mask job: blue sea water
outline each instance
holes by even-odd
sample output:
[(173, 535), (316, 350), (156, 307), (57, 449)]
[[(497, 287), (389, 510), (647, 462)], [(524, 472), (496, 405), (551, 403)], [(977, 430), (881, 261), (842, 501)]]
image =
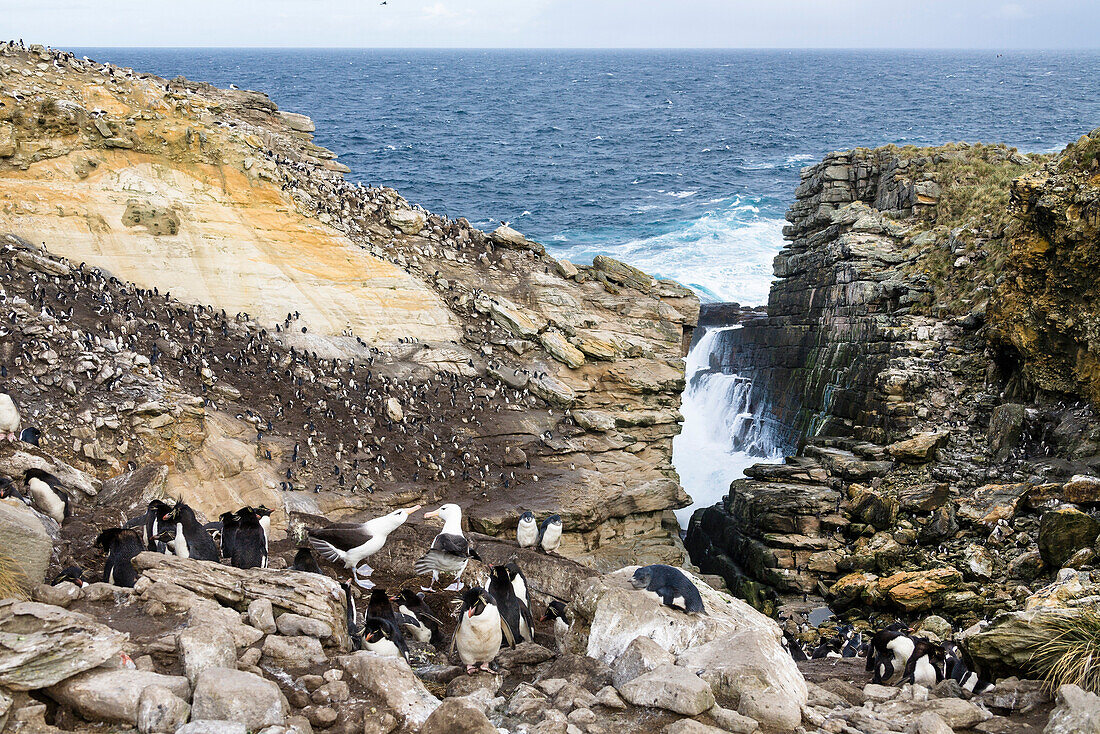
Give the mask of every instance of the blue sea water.
[(1100, 124), (1100, 54), (1093, 52), (744, 51), (618, 51), (79, 49), (79, 54), (148, 72), (265, 91), (284, 109), (310, 114), (317, 123), (316, 141), (338, 152), (354, 180), (397, 187), (410, 201), (491, 229), (502, 219), (561, 256), (583, 263), (599, 252), (625, 259), (659, 276), (677, 278), (708, 300), (765, 302), (786, 208), (799, 181), (798, 170), (831, 150), (890, 143), (928, 145), (958, 140), (1008, 143), (1028, 152), (1056, 150)]

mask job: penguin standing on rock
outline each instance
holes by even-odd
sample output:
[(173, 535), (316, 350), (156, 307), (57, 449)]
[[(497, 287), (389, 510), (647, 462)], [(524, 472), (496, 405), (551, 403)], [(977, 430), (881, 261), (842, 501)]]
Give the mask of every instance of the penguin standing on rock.
[(324, 575), (317, 563), (309, 547), (300, 547), (297, 551), (292, 564), (292, 569), (298, 571), (313, 573), (320, 575)]
[(234, 542), (237, 531), (240, 525), (240, 515), (236, 512), (225, 512), (220, 516), (221, 526), (221, 531), (220, 544), (222, 557), (233, 559)]
[(12, 441), (16, 440), (16, 433), (19, 429), (21, 422), (21, 418), (20, 413), (16, 404), (12, 397), (6, 393), (0, 392), (0, 434), (6, 437), (8, 441)]
[[(238, 522), (232, 542), (231, 554), (231, 562), (234, 567), (246, 569), (251, 568), (266, 568), (268, 561), (268, 549), (267, 536), (263, 526), (260, 521), (260, 516), (252, 507), (245, 507), (237, 512)], [(223, 541), (225, 536), (223, 529)]]
[(538, 544), (539, 534), (539, 528), (531, 511), (525, 511), (519, 518), (516, 534), (517, 538), (517, 544), (522, 548), (533, 547)]
[(554, 637), (560, 651), (563, 648), (565, 636), (569, 629), (570, 624), (565, 603), (559, 600), (552, 600), (548, 605), (545, 612), (540, 621), (545, 622), (553, 620), (553, 627)]
[(680, 570), (664, 564), (653, 564), (636, 569), (631, 579), (632, 586), (636, 589), (654, 592), (660, 597), (663, 604), (673, 608), (680, 608), (689, 613), (707, 614), (699, 591), (687, 576)]
[(516, 641), (533, 641), (533, 623), (529, 608), (525, 602), (516, 595), (513, 585), (514, 572), (504, 565), (498, 565), (491, 568), (488, 591), (497, 606), (501, 617), (510, 629), (513, 646)]
[(138, 575), (131, 563), (132, 559), (144, 549), (141, 537), (135, 530), (123, 528), (111, 528), (101, 532), (95, 541), (95, 545), (107, 553), (103, 576), (103, 581), (113, 585), (132, 588), (135, 584)]
[(163, 524), (170, 527), (174, 525), (174, 536), (169, 545), (175, 555), (182, 558), (190, 558), (216, 562), (220, 560), (219, 550), (213, 539), (203, 526), (198, 520), (192, 508), (181, 502), (176, 505), (165, 519)]
[(915, 648), (915, 640), (899, 628), (888, 628), (875, 633), (867, 650), (866, 671), (873, 672), (872, 682), (876, 684), (884, 684), (898, 674), (903, 672)]
[(0, 476), (0, 499), (4, 499), (9, 498), (18, 500), (29, 506), (33, 506), (32, 501), (15, 487), (15, 485), (6, 477)]
[(506, 639), (511, 646), (515, 642), (508, 625), (501, 617), (498, 609), (489, 593), (481, 587), (472, 587), (463, 594), (457, 622), (451, 644), (451, 652), (457, 651), (459, 658), (466, 667), (467, 675), (473, 675), (480, 670), (492, 673), (490, 665), (499, 652), (502, 644)]
[(560, 546), (562, 531), (562, 520), (559, 515), (555, 514), (546, 518), (539, 527), (537, 544), (546, 553), (556, 552)]
[(23, 476), (24, 484), (35, 507), (41, 512), (49, 516), (59, 523), (71, 515), (69, 495), (64, 491), (63, 486), (59, 479), (51, 473), (38, 469), (25, 469)]

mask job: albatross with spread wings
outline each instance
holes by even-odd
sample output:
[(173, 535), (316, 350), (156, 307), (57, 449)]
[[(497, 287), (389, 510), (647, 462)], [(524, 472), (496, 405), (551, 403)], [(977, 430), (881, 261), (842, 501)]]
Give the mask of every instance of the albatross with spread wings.
[(359, 579), (360, 568), (366, 577), (374, 571), (363, 561), (379, 551), (384, 545), (389, 535), (404, 523), (412, 513), (420, 509), (420, 504), (410, 508), (396, 510), (386, 515), (360, 523), (339, 523), (320, 529), (309, 530), (309, 544), (324, 558), (334, 563), (341, 563), (352, 572), (355, 582), (363, 588), (371, 588), (374, 584), (367, 579)]

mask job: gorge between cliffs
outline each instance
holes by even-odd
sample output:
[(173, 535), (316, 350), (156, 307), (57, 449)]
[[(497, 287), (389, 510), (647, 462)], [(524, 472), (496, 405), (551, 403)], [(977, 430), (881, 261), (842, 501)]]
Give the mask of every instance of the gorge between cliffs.
[[(0, 44), (0, 384), (42, 440), (0, 442), (0, 474), (18, 486), (28, 469), (49, 471), (66, 485), (73, 512), (59, 523), (7, 493), (0, 502), (0, 557), (36, 609), (0, 606), (0, 634), (20, 613), (40, 621), (40, 642), (81, 660), (62, 676), (0, 662), (0, 719), (23, 731), (80, 731), (100, 720), (138, 727), (145, 687), (112, 709), (90, 683), (121, 653), (196, 710), (209, 649), (230, 650), (216, 666), (260, 678), (280, 715), (251, 720), (246, 730), (457, 731), (431, 719), (477, 715), (508, 731), (600, 732), (631, 725), (642, 731), (911, 731), (929, 710), (952, 731), (1041, 731), (1026, 713), (1077, 712), (1064, 690), (1054, 696), (1035, 650), (1066, 620), (1090, 619), (1100, 592), (1100, 449), (1097, 282), (1100, 265), (1100, 128), (1048, 155), (989, 143), (838, 151), (801, 170), (766, 306), (704, 302), (689, 288), (605, 255), (573, 264), (504, 222), (486, 233), (466, 220), (431, 213), (391, 188), (351, 183), (335, 153), (317, 144), (309, 116), (281, 110), (265, 93), (153, 76), (45, 48)], [(571, 626), (564, 640), (542, 630), (480, 694), (436, 656), (396, 672), (349, 650), (344, 592), (326, 575), (295, 586), (282, 580), (309, 527), (455, 503), (487, 563), (520, 562), (543, 609), (553, 599), (568, 605)], [(142, 513), (152, 499), (185, 502), (208, 522), (239, 506), (271, 508), (271, 567), (251, 571), (148, 552), (136, 556), (137, 586), (62, 597), (48, 581), (74, 565), (98, 582), (104, 562), (96, 535)], [(892, 622), (963, 646), (976, 672), (1008, 683), (999, 698), (877, 686), (858, 664), (834, 673), (792, 661), (789, 646), (828, 647), (847, 627), (865, 639)], [(629, 586), (631, 568), (658, 563), (687, 570), (712, 611), (707, 620), (640, 605)], [(409, 582), (411, 565), (439, 528), (410, 522), (371, 563), (390, 587)], [(565, 530), (557, 555), (515, 547), (516, 523), (524, 512), (560, 516)], [(187, 632), (213, 626), (226, 629), (217, 645)], [(285, 615), (324, 622), (323, 633)]]

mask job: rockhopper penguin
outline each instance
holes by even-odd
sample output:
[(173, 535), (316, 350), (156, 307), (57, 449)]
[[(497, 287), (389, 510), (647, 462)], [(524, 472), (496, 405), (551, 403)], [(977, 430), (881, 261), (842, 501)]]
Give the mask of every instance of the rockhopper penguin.
[(636, 589), (657, 593), (664, 605), (675, 608), (680, 608), (689, 613), (706, 614), (701, 596), (697, 588), (683, 572), (673, 567), (662, 564), (654, 564), (636, 569), (631, 579), (632, 586)]
[(457, 652), (469, 675), (475, 674), (479, 669), (488, 672), (493, 672), (489, 665), (499, 652), (503, 641), (507, 640), (509, 644), (514, 644), (510, 629), (501, 616), (489, 593), (481, 587), (472, 587), (463, 594), (457, 622), (451, 644), (451, 650)]

